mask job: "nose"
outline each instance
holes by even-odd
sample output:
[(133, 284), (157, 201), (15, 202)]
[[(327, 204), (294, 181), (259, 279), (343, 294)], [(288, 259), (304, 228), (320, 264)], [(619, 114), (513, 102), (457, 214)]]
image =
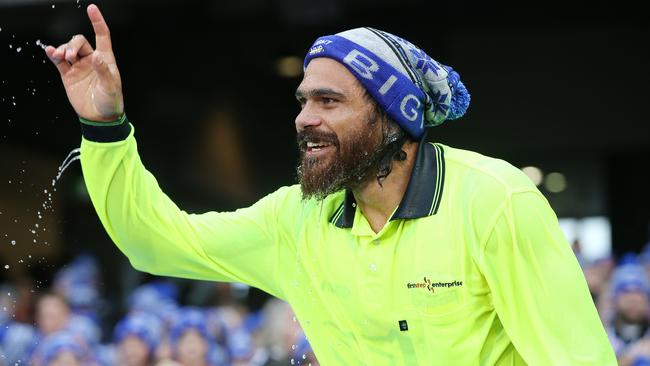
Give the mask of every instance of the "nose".
[(301, 131), (308, 127), (314, 127), (320, 125), (322, 122), (322, 120), (318, 114), (314, 113), (313, 109), (309, 107), (309, 102), (305, 104), (305, 105), (300, 112), (296, 117), (295, 121), (296, 131), (300, 132)]

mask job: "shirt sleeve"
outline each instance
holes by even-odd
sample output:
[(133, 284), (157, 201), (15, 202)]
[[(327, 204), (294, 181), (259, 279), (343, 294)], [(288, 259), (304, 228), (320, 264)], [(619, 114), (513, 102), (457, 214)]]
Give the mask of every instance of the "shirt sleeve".
[(538, 191), (525, 191), (510, 194), (501, 207), (492, 227), (487, 233), (479, 265), (491, 290), (494, 307), (505, 330), (517, 350), (528, 365), (616, 365), (616, 359), (594, 305), (581, 269), (557, 222), (557, 218), (544, 197)]
[(137, 152), (137, 146), (132, 127), (124, 140), (98, 143), (98, 139), (89, 140), (85, 130), (81, 146), (81, 163), (85, 182), (93, 204), (107, 233), (136, 269), (154, 274), (194, 279), (240, 282), (259, 288), (279, 298), (283, 298), (281, 270), (295, 264), (295, 253), (292, 235), (282, 229), (289, 226), (282, 220), (289, 215), (278, 215), (279, 211), (290, 211), (291, 187), (284, 187), (259, 201), (250, 207), (231, 212), (212, 212), (201, 214), (189, 214), (179, 209), (170, 198), (163, 193), (153, 175), (145, 169)]

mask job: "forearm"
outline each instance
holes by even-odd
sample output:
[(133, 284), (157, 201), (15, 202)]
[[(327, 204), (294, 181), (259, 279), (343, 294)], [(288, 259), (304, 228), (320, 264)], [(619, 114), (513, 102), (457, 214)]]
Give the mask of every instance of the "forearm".
[[(262, 199), (252, 206), (232, 212), (211, 212), (203, 214), (188, 214), (180, 209), (160, 188), (154, 176), (143, 166), (137, 151), (137, 144), (131, 127), (126, 138), (111, 142), (89, 141), (89, 127), (85, 125), (81, 151), (82, 170), (92, 202), (109, 236), (137, 269), (155, 274), (198, 279), (242, 282), (281, 297), (281, 282), (278, 278), (278, 269), (293, 258), (292, 235), (281, 229), (292, 225), (284, 225), (275, 207), (280, 202), (285, 202), (287, 197), (295, 196), (289, 188), (284, 188)], [(111, 132), (103, 127), (99, 127), (103, 136), (111, 136)], [(119, 126), (107, 127), (118, 132)]]
[[(133, 135), (132, 126), (127, 138), (112, 142), (89, 141), (88, 126), (84, 126), (84, 138), (81, 145), (81, 161), (83, 174), (90, 197), (101, 221), (110, 237), (136, 268), (147, 272), (180, 275), (175, 273), (164, 273), (170, 271), (165, 266), (166, 261), (157, 259), (172, 252), (177, 260), (183, 260), (182, 256), (187, 250), (181, 247), (187, 241), (185, 237), (190, 234), (186, 223), (187, 215), (176, 207), (160, 189), (155, 179), (143, 166), (137, 152), (137, 144)], [(105, 134), (109, 133), (108, 129), (117, 130), (107, 126)], [(198, 273), (193, 276), (189, 273), (183, 274), (194, 278)]]

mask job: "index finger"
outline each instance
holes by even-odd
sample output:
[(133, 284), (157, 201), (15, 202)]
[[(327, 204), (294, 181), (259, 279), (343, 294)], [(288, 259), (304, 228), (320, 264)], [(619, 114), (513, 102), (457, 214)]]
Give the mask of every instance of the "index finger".
[(96, 38), (96, 49), (99, 51), (111, 51), (111, 45), (110, 32), (108, 27), (99, 9), (96, 5), (92, 4), (87, 7), (87, 12), (88, 16), (91, 21), (94, 31)]

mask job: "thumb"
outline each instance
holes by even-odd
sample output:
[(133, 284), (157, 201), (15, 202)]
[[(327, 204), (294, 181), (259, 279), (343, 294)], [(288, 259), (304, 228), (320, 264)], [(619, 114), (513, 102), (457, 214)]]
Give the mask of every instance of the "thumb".
[(111, 73), (107, 64), (99, 52), (94, 52), (92, 58), (92, 64), (93, 68), (98, 75), (99, 79), (103, 82), (112, 82), (113, 76)]

